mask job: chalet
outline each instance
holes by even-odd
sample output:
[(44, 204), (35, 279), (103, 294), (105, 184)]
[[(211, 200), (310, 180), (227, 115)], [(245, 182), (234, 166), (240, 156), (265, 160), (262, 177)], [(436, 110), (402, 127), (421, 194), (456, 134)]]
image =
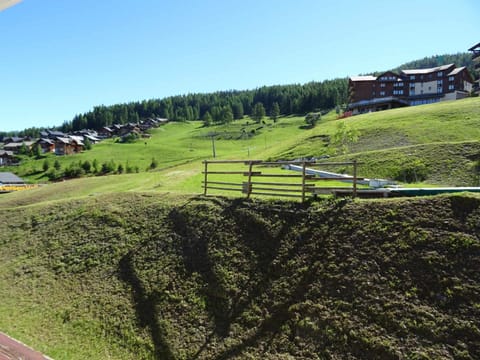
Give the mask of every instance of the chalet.
[(55, 151), (55, 141), (51, 139), (46, 138), (42, 138), (36, 141), (36, 143), (40, 146), (42, 153), (54, 153)]
[(58, 137), (55, 141), (55, 154), (58, 155), (69, 155), (80, 152), (84, 150), (84, 146), (83, 142), (77, 139), (69, 137)]
[(40, 137), (42, 138), (55, 139), (58, 137), (64, 137), (68, 136), (64, 133), (60, 131), (50, 130), (47, 129), (47, 130), (40, 132)]
[(87, 138), (89, 140), (91, 144), (95, 144), (101, 141), (101, 139), (96, 136), (92, 135), (83, 135), (83, 142), (85, 142)]
[(139, 124), (129, 123), (122, 126), (117, 135), (121, 137), (125, 135), (127, 135), (133, 132), (140, 133), (141, 131), (141, 130), (138, 125)]
[(13, 164), (15, 161), (14, 155), (12, 151), (0, 150), (0, 166), (7, 166)]
[(12, 143), (20, 143), (26, 140), (22, 137), (18, 137), (12, 136), (14, 137), (7, 137), (3, 139), (3, 143), (5, 144)]
[(426, 69), (403, 70), (398, 73), (389, 71), (377, 76), (356, 76), (349, 79), (350, 102), (348, 108), (354, 115), (367, 112), (383, 110), (406, 106), (413, 106), (447, 100), (453, 100), (463, 98), (469, 95), (473, 88), (473, 78), (465, 67), (456, 68), (454, 64), (450, 64)]
[(22, 142), (12, 142), (4, 145), (3, 149), (6, 150), (11, 151), (15, 154), (17, 154), (19, 153), (21, 148), (25, 145), (25, 148), (26, 146), (27, 150), (31, 150), (34, 143), (33, 141), (24, 141)]
[(110, 127), (105, 126), (98, 130), (98, 136), (102, 138), (109, 138), (113, 136), (114, 132)]

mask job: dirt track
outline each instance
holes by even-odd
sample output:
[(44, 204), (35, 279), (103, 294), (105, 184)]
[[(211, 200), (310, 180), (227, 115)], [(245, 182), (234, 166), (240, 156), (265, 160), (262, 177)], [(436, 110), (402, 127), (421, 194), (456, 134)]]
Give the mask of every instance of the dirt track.
[(49, 358), (19, 342), (15, 340), (0, 332), (0, 360), (45, 360), (49, 359)]

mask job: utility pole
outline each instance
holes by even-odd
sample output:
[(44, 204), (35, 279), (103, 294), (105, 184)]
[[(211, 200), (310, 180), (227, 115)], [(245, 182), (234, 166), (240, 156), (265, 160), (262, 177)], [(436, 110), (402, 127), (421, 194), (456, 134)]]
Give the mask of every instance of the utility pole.
[(213, 158), (217, 157), (216, 156), (215, 141), (214, 136), (215, 138), (215, 134), (211, 134), (212, 144), (212, 146)]

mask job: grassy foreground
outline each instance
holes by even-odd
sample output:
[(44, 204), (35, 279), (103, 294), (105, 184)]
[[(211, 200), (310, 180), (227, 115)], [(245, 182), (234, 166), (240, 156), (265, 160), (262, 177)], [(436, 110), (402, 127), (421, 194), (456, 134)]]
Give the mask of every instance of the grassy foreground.
[(409, 200), (369, 201), (328, 200), (304, 205), (292, 202), (265, 202), (126, 192), (0, 210), (0, 329), (57, 359), (231, 359), (235, 358), (296, 359), (476, 359), (480, 357), (480, 198), (461, 195)]

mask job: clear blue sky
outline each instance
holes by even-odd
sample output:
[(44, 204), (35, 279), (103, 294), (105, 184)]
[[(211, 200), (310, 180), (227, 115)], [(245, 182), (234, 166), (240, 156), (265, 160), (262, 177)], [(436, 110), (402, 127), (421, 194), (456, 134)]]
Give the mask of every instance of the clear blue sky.
[(237, 89), (251, 89), (264, 85), (302, 83), (389, 69), (411, 60), (438, 54), (463, 52), (480, 41), (479, 24), (480, 0), (333, 0), (241, 0), (24, 0), (17, 5), (0, 12), (0, 131), (20, 130), (28, 127), (57, 126), (77, 114), (87, 112), (97, 105), (105, 105), (198, 92)]

